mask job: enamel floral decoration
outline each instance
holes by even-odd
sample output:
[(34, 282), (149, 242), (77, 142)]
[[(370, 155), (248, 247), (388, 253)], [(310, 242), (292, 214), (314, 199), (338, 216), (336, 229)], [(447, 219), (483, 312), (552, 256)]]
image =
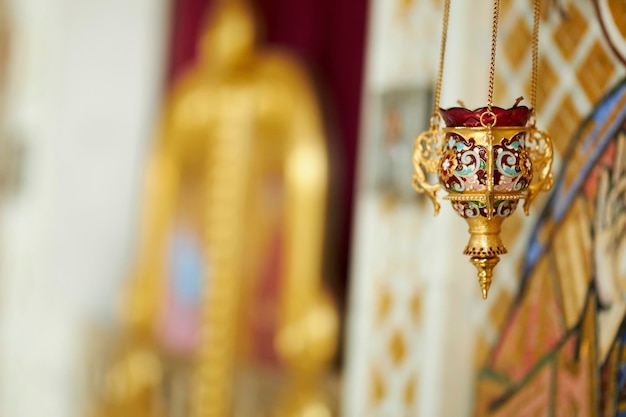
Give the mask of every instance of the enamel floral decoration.
[[(501, 223), (515, 211), (521, 199), (525, 199), (524, 210), (527, 215), (530, 204), (539, 191), (548, 191), (552, 185), (552, 144), (549, 136), (536, 128), (534, 110), (536, 91), (536, 77), (539, 0), (534, 0), (533, 67), (531, 85), (531, 108), (519, 105), (520, 98), (510, 109), (493, 106), (492, 101), (495, 70), (495, 57), (499, 0), (494, 0), (494, 16), (492, 36), (491, 65), (487, 106), (473, 110), (461, 107), (440, 109), (439, 105), (450, 2), (446, 0), (444, 8), (444, 20), (441, 53), (435, 99), (435, 106), (429, 129), (418, 136), (415, 143), (413, 157), (414, 172), (413, 185), (416, 191), (427, 193), (433, 202), (436, 215), (441, 207), (436, 194), (439, 189), (443, 189), (448, 193), (445, 199), (450, 200), (453, 208), (469, 225), (470, 238), (464, 252), (476, 268), (483, 298), (487, 297), (493, 274), (493, 269), (499, 261), (499, 256), (508, 253), (500, 237)], [(428, 183), (428, 174), (434, 174), (439, 178), (437, 183)]]

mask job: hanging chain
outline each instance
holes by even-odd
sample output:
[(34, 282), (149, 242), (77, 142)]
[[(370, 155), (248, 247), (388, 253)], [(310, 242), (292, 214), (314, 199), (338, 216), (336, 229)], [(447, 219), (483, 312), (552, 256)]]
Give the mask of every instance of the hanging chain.
[(493, 98), (495, 75), (495, 68), (496, 48), (498, 28), (499, 14), (499, 0), (494, 0), (493, 18), (492, 27), (492, 37), (491, 52), (490, 65), (489, 80), (488, 95), (487, 104), (488, 112), (492, 114)]
[(533, 0), (533, 21), (532, 44), (532, 67), (531, 80), (530, 103), (532, 111), (535, 112), (536, 108), (536, 104), (538, 81), (538, 51), (539, 29), (540, 13), (541, 5), (540, 7), (541, 0)]
[(445, 0), (444, 9), (442, 31), (440, 52), (439, 63), (435, 95), (433, 114), (430, 123), (433, 129), (439, 119), (439, 110), (441, 95), (442, 83), (444, 68), (445, 53), (446, 49), (448, 27), (450, 6), (451, 0)]

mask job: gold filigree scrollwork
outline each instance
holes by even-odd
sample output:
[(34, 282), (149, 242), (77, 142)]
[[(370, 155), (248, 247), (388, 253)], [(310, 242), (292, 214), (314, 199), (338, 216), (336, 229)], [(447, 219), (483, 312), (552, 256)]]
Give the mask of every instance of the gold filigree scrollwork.
[(481, 124), (487, 131), (487, 183), (485, 199), (487, 206), (487, 220), (492, 220), (494, 205), (495, 200), (494, 195), (494, 163), (493, 148), (494, 138), (491, 129), (496, 125), (497, 117), (489, 106), (488, 110), (481, 114), (480, 119)]
[(526, 148), (532, 161), (533, 171), (533, 178), (529, 186), (523, 209), (525, 214), (529, 214), (530, 205), (539, 192), (544, 191), (548, 191), (552, 188), (553, 182), (553, 176), (551, 171), (553, 160), (553, 147), (551, 138), (548, 134), (536, 128), (533, 123), (526, 141)]
[(413, 164), (414, 168), (413, 181), (413, 188), (418, 192), (427, 194), (433, 202), (435, 215), (437, 215), (440, 209), (440, 204), (436, 194), (440, 187), (440, 183), (429, 183), (427, 174), (437, 174), (444, 143), (444, 133), (432, 122), (428, 131), (423, 132), (416, 138), (413, 151)]

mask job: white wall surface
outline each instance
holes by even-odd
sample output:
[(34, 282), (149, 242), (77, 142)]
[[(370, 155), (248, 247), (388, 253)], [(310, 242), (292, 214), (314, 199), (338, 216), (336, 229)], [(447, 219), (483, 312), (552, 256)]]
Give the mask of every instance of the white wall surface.
[(25, 150), (21, 186), (16, 194), (4, 201), (0, 217), (0, 417), (71, 417), (81, 415), (86, 331), (94, 322), (112, 318), (117, 295), (128, 269), (136, 235), (136, 221), (144, 159), (159, 103), (166, 38), (167, 0), (10, 0), (9, 7), (11, 16), (12, 46), (7, 122), (8, 130), (22, 143)]

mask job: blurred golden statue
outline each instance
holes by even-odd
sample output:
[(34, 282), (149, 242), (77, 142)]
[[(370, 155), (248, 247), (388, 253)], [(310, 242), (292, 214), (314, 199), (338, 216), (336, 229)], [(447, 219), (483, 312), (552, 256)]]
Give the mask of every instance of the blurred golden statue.
[[(201, 271), (203, 292), (197, 339), (188, 335), (187, 351), (193, 352), (188, 415), (192, 417), (226, 417), (234, 414), (235, 379), (241, 357), (249, 357), (255, 341), (245, 322), (264, 319), (275, 309), (276, 332), (268, 331), (277, 361), (287, 374), (281, 398), (273, 406), (275, 416), (327, 417), (332, 414), (320, 387), (336, 349), (338, 326), (336, 308), (321, 284), (328, 164), (321, 116), (313, 89), (304, 71), (285, 53), (255, 50), (255, 23), (252, 10), (244, 0), (222, 0), (211, 13), (199, 43), (199, 59), (196, 65), (175, 84), (166, 102), (159, 135), (148, 169), (147, 195), (139, 253), (124, 316), (124, 338), (105, 375), (106, 386), (100, 400), (97, 417), (152, 417), (167, 414), (161, 400), (166, 356), (157, 331), (167, 291), (168, 243), (173, 229), (187, 229), (198, 243), (196, 271)], [(262, 284), (259, 275), (280, 276)]]

